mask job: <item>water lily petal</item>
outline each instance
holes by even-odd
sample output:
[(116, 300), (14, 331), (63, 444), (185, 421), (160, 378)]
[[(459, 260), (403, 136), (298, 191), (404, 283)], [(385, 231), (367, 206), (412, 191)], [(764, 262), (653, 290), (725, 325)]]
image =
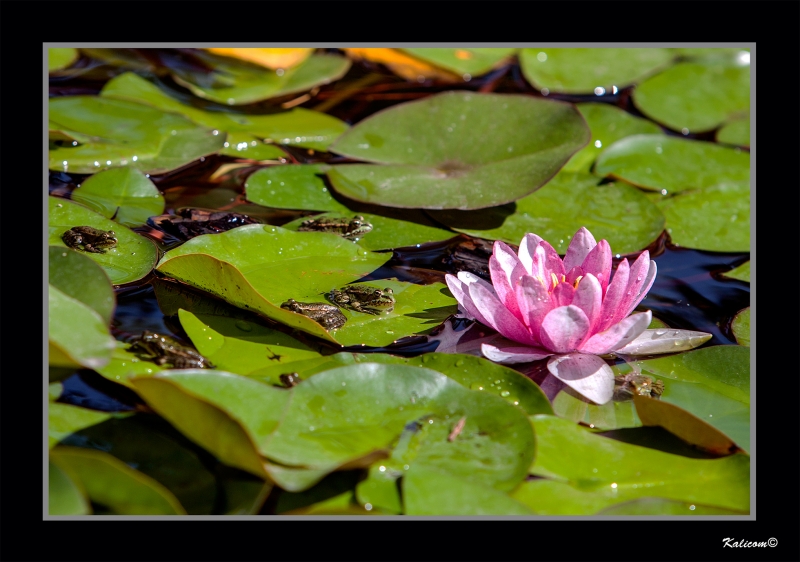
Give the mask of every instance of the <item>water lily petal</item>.
[(492, 291), (491, 287), (488, 283), (471, 273), (462, 271), (458, 273), (458, 278), (448, 274), (445, 275), (445, 280), (451, 292), (458, 302), (468, 315), (485, 325), (491, 326), (487, 320), (483, 316), (473, 302), (468, 289), (469, 285), (474, 283), (481, 284), (487, 287), (487, 290)]
[(586, 314), (590, 326), (589, 331), (591, 332), (597, 324), (602, 310), (602, 288), (600, 283), (596, 277), (589, 273), (581, 279), (575, 292), (571, 304), (577, 306)]
[(604, 295), (611, 276), (612, 256), (610, 246), (606, 240), (601, 240), (588, 254), (581, 265), (584, 275), (590, 273), (594, 275), (600, 283)]
[(528, 232), (523, 238), (520, 244), (518, 256), (523, 266), (528, 274), (532, 274), (532, 264), (533, 256), (535, 253), (536, 248), (543, 239), (537, 235)]
[(542, 323), (540, 334), (541, 343), (547, 348), (557, 353), (568, 353), (576, 350), (587, 334), (589, 329), (589, 321), (584, 312), (578, 306), (571, 305), (552, 309), (545, 317)]
[(620, 262), (608, 287), (603, 298), (600, 320), (595, 326), (596, 332), (601, 332), (607, 329), (614, 324), (621, 320), (623, 316), (618, 312), (627, 287), (629, 276), (629, 265), (626, 257)]
[(583, 269), (579, 266), (575, 266), (567, 272), (565, 278), (568, 283), (574, 285), (575, 281), (580, 277), (584, 275)]
[(572, 238), (564, 258), (564, 266), (567, 271), (576, 266), (581, 266), (589, 253), (595, 247), (597, 243), (594, 237), (585, 227), (581, 227)]
[[(643, 299), (649, 291), (654, 281), (657, 271), (656, 261), (648, 260), (648, 268), (643, 280), (639, 283), (638, 281), (639, 275), (636, 276), (637, 282), (632, 288), (636, 291), (636, 297), (627, 306), (623, 303), (622, 307), (625, 315), (630, 314)], [(631, 284), (629, 279), (629, 281), (629, 287)]]
[(554, 303), (547, 288), (537, 279), (529, 275), (524, 275), (516, 286), (515, 291), (523, 321), (527, 326), (532, 337), (535, 342), (540, 342), (540, 330), (542, 322), (547, 313), (554, 308)]
[(531, 336), (525, 325), (511, 313), (499, 299), (494, 292), (487, 289), (482, 284), (472, 283), (468, 288), (473, 303), (482, 317), (486, 319), (486, 324), (499, 332), (504, 336), (520, 343), (532, 345), (536, 343)]
[(596, 334), (592, 336), (584, 343), (580, 347), (580, 351), (585, 353), (600, 354), (605, 354), (625, 346), (636, 338), (646, 330), (652, 319), (652, 311), (632, 315), (622, 320), (607, 330)]
[(631, 265), (627, 287), (618, 309), (618, 319), (628, 316), (644, 297), (646, 293), (643, 289), (649, 280), (651, 285), (655, 275), (655, 270), (650, 271), (650, 266), (651, 262), (648, 251), (644, 251)]
[(481, 351), (484, 356), (492, 361), (505, 364), (522, 363), (540, 360), (553, 354), (549, 351), (532, 347), (523, 347), (517, 346), (499, 347), (485, 343), (481, 345)]
[(552, 246), (547, 241), (542, 241), (536, 248), (532, 258), (532, 269), (531, 274), (535, 277), (539, 277), (546, 283), (550, 283), (551, 273), (555, 275), (560, 282), (561, 276), (566, 273), (563, 262), (558, 254)]
[(572, 304), (574, 296), (575, 290), (571, 284), (567, 283), (559, 283), (551, 293), (551, 297), (554, 303), (554, 307), (567, 306)]
[(547, 366), (550, 373), (585, 397), (600, 405), (607, 403), (613, 397), (614, 383), (614, 375), (610, 367), (598, 356), (579, 353), (574, 353), (552, 357), (548, 362)]
[(712, 334), (698, 331), (661, 328), (662, 329), (647, 329), (633, 340), (624, 346), (613, 351), (618, 355), (650, 355), (690, 350), (698, 347), (712, 338)]
[(493, 254), (489, 260), (489, 268), (493, 287), (500, 300), (518, 319), (523, 320), (520, 311), (514, 289), (517, 281), (525, 272), (524, 267), (517, 256), (508, 245), (500, 241), (495, 241)]

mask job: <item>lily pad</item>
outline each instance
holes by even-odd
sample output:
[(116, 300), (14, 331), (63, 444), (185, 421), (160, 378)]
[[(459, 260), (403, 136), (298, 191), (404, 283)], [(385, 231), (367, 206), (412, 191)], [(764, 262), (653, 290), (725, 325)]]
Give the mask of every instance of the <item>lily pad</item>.
[(478, 209), (510, 202), (530, 194), (548, 181), (574, 153), (589, 141), (590, 131), (574, 107), (565, 103), (512, 94), (481, 94), (451, 91), (390, 107), (363, 120), (346, 132), (330, 147), (331, 151), (356, 159), (380, 164), (351, 164), (335, 166), (328, 170), (328, 176), (335, 190), (353, 200), (393, 207), (437, 209)]
[(166, 254), (158, 267), (162, 273), (215, 295), (236, 306), (255, 311), (267, 317), (341, 345), (362, 344), (380, 346), (389, 344), (402, 337), (430, 330), (456, 311), (456, 302), (441, 283), (423, 286), (391, 280), (370, 281), (363, 283), (377, 288), (393, 288), (396, 302), (393, 312), (375, 315), (342, 310), (348, 321), (343, 327), (329, 334), (324, 328), (306, 316), (280, 308), (281, 304), (291, 298), (301, 302), (325, 302), (325, 295), (334, 289), (360, 279), (385, 263), (389, 256), (366, 252), (356, 244), (331, 233), (293, 232), (277, 227), (251, 224), (220, 234), (198, 236)]
[(599, 176), (608, 176), (624, 180), (645, 189), (673, 193), (689, 189), (700, 189), (727, 182), (750, 182), (750, 155), (738, 149), (721, 146), (713, 143), (656, 135), (634, 135), (616, 142), (597, 159), (594, 173)]
[(638, 82), (646, 76), (671, 63), (673, 55), (668, 49), (656, 48), (527, 48), (520, 50), (519, 57), (521, 69), (526, 79), (537, 89), (546, 89), (554, 93), (586, 94), (595, 92), (595, 88), (603, 88), (601, 94), (612, 93), (614, 85), (619, 89)]
[(562, 172), (536, 192), (517, 201), (514, 205), (495, 207), (479, 211), (429, 211), (432, 217), (459, 232), (491, 240), (500, 240), (517, 246), (525, 234), (533, 232), (550, 242), (559, 254), (565, 254), (572, 237), (583, 225), (599, 240), (606, 239), (615, 253), (625, 254), (640, 251), (658, 238), (664, 228), (665, 220), (660, 210), (637, 189), (620, 181), (599, 186), (597, 178), (586, 174)]
[(48, 511), (49, 515), (86, 515), (91, 513), (91, 508), (83, 493), (71, 478), (61, 469), (51, 461), (49, 461), (48, 468)]
[(116, 340), (114, 349), (109, 362), (105, 366), (97, 367), (94, 370), (109, 380), (133, 389), (133, 386), (129, 380), (133, 377), (151, 376), (169, 368), (169, 366), (160, 366), (151, 361), (141, 359), (137, 354), (127, 351), (131, 344)]
[(128, 227), (135, 227), (144, 225), (150, 217), (162, 214), (164, 210), (164, 198), (153, 182), (139, 170), (127, 166), (104, 170), (88, 178), (71, 194), (72, 200), (80, 203), (106, 217)]
[(63, 403), (51, 402), (48, 405), (48, 448), (51, 448), (59, 442), (70, 435), (82, 429), (102, 422), (110, 418), (112, 414)]
[(738, 183), (722, 184), (700, 190), (680, 193), (672, 197), (659, 200), (657, 204), (666, 218), (666, 226), (673, 244), (694, 249), (721, 252), (747, 252), (751, 250), (750, 234), (751, 230), (750, 214), (751, 210), (750, 204), (751, 194), (749, 183)]
[(726, 277), (743, 281), (750, 283), (750, 261), (748, 261), (743, 264), (729, 271), (722, 274), (725, 278)]
[(346, 74), (351, 64), (347, 58), (335, 54), (315, 53), (298, 65), (290, 68), (272, 70), (256, 64), (201, 51), (196, 51), (192, 53), (203, 64), (212, 70), (204, 73), (177, 68), (172, 69), (174, 80), (189, 89), (196, 96), (227, 105), (242, 105), (308, 90), (337, 80)]
[(716, 139), (719, 143), (746, 147), (750, 146), (750, 119), (749, 115), (747, 117), (733, 120), (722, 126), (716, 133)]
[(76, 48), (48, 48), (48, 72), (63, 69), (73, 64), (78, 59), (79, 54)]
[(704, 47), (702, 48), (674, 48), (674, 52), (691, 61), (728, 61), (732, 62), (738, 60), (744, 62), (749, 60), (749, 48), (712, 48)]
[(208, 48), (206, 50), (217, 55), (231, 57), (251, 62), (273, 70), (280, 68), (286, 69), (300, 64), (313, 54), (314, 48)]
[(750, 347), (750, 337), (751, 333), (750, 322), (750, 306), (737, 313), (732, 322), (731, 328), (738, 344), (743, 346)]
[(618, 107), (603, 103), (582, 103), (576, 105), (590, 127), (592, 134), (589, 144), (576, 153), (561, 170), (568, 172), (589, 172), (596, 159), (605, 149), (618, 140), (636, 134), (658, 134), (662, 131), (656, 124), (641, 118), (636, 117)]
[(281, 149), (270, 144), (294, 145), (324, 151), (330, 143), (347, 129), (347, 124), (332, 116), (302, 108), (295, 108), (288, 111), (263, 115), (236, 113), (229, 111), (211, 111), (192, 106), (173, 98), (154, 84), (134, 73), (124, 73), (107, 82), (101, 93), (102, 98), (120, 99), (149, 105), (160, 110), (179, 114), (196, 123), (229, 134), (221, 153), (242, 158), (259, 159), (276, 159), (286, 155)]
[(48, 249), (48, 272), (50, 285), (56, 288), (66, 295), (81, 302), (99, 314), (106, 324), (110, 325), (116, 302), (116, 298), (108, 276), (100, 266), (92, 260), (79, 252), (61, 247), (51, 245)]
[(81, 145), (57, 147), (49, 151), (49, 169), (74, 173), (94, 173), (107, 168), (126, 165), (153, 174), (174, 170), (202, 157), (220, 151), (225, 141), (225, 135), (198, 125), (179, 115), (167, 113), (147, 105), (97, 96), (64, 96), (49, 99), (49, 118), (51, 125), (70, 134), (77, 132)]
[(750, 351), (749, 347), (728, 345), (703, 348), (667, 357), (640, 361), (633, 363), (642, 374), (652, 376), (665, 384), (661, 400), (675, 405), (685, 410), (721, 431), (746, 452), (750, 447)]
[(460, 75), (467, 74), (473, 77), (483, 75), (506, 61), (518, 49), (514, 48), (438, 48), (404, 48), (400, 50), (420, 59), (451, 71)]
[(582, 514), (593, 513), (616, 503), (644, 497), (654, 497), (702, 504), (740, 511), (749, 511), (750, 505), (749, 483), (750, 477), (750, 456), (737, 454), (717, 459), (694, 459), (629, 444), (595, 435), (567, 420), (545, 415), (537, 415), (532, 418), (537, 437), (537, 456), (530, 473), (550, 479), (527, 481), (511, 495), (540, 514)]
[(643, 498), (638, 500), (634, 500), (615, 505), (599, 512), (600, 515), (615, 516), (669, 515), (704, 515), (708, 516), (719, 515), (747, 515), (747, 512), (697, 504), (686, 502), (674, 501), (656, 498)]
[(109, 332), (107, 323), (96, 311), (75, 298), (69, 296), (50, 284), (48, 292), (48, 328), (49, 350), (48, 358), (49, 364), (58, 367), (74, 367), (99, 368), (108, 363), (116, 342)]
[(105, 253), (96, 253), (84, 252), (82, 253), (100, 265), (114, 284), (128, 283), (140, 279), (149, 273), (157, 261), (158, 251), (153, 242), (125, 227), (83, 206), (68, 200), (52, 197), (48, 198), (48, 245), (67, 248), (62, 239), (63, 233), (75, 226), (89, 226), (106, 231), (114, 230), (118, 242), (116, 247), (108, 249)]
[(268, 365), (285, 365), (292, 362), (321, 356), (319, 352), (286, 334), (253, 322), (220, 316), (195, 315), (185, 310), (179, 310), (180, 325), (186, 332), (199, 352), (213, 363), (216, 368), (241, 375), (247, 375)]
[(632, 98), (637, 108), (648, 117), (677, 131), (696, 133), (713, 130), (726, 121), (743, 116), (749, 116), (750, 104), (750, 64), (743, 65), (715, 63), (685, 62), (675, 65), (641, 83), (633, 92)]
[(95, 450), (61, 446), (50, 451), (50, 460), (56, 464), (83, 488), (92, 502), (107, 507), (113, 514), (126, 515), (186, 515), (186, 512), (177, 499), (168, 489), (152, 478), (134, 469), (107, 453)]

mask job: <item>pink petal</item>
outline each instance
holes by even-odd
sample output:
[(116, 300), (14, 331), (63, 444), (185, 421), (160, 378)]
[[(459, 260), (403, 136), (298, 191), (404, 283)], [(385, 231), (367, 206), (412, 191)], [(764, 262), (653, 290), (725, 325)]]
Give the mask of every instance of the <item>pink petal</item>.
[(547, 284), (551, 283), (551, 273), (554, 273), (559, 281), (562, 275), (566, 273), (563, 262), (558, 254), (548, 242), (542, 241), (537, 247), (532, 257), (532, 269), (531, 274), (535, 277), (540, 277)]
[(587, 340), (584, 344), (580, 346), (580, 351), (584, 353), (603, 354), (610, 352), (623, 347), (636, 338), (646, 330), (652, 319), (652, 314), (650, 310), (645, 312), (632, 315), (624, 319), (605, 331), (594, 335)]
[(559, 283), (551, 293), (551, 298), (553, 301), (553, 307), (567, 306), (573, 303), (572, 302), (574, 297), (575, 290), (571, 284), (565, 283)]
[(474, 283), (468, 286), (472, 302), (480, 314), (487, 320), (487, 324), (509, 339), (525, 344), (532, 344), (536, 343), (523, 323), (506, 308), (493, 291), (488, 290), (482, 284)]
[(489, 260), (489, 268), (493, 286), (500, 300), (518, 319), (522, 320), (522, 316), (518, 307), (514, 290), (517, 280), (524, 274), (524, 269), (517, 256), (508, 245), (500, 241), (495, 241), (493, 254)]
[(537, 235), (528, 232), (523, 238), (520, 244), (518, 256), (523, 266), (528, 273), (532, 273), (532, 258), (539, 243), (542, 242), (542, 238)]
[(627, 286), (629, 275), (629, 265), (626, 257), (620, 262), (604, 296), (600, 318), (598, 322), (595, 326), (595, 331), (600, 332), (605, 330), (620, 320), (625, 316), (621, 314), (621, 303)]
[(598, 356), (579, 353), (552, 357), (548, 362), (548, 369), (550, 373), (585, 397), (600, 405), (607, 403), (613, 397), (614, 383), (614, 375), (610, 367)]
[(542, 324), (540, 335), (542, 345), (557, 353), (565, 353), (576, 351), (579, 345), (587, 335), (589, 328), (589, 321), (584, 312), (575, 305), (555, 308), (546, 315)]
[(601, 313), (602, 307), (602, 288), (600, 282), (590, 273), (589, 273), (581, 279), (576, 290), (571, 304), (580, 308), (586, 315), (589, 322), (589, 332), (591, 333), (593, 328), (597, 323)]
[(589, 253), (586, 257), (581, 266), (585, 275), (589, 273), (594, 275), (600, 283), (604, 294), (607, 287), (611, 276), (612, 256), (610, 246), (606, 240), (601, 240)]
[(579, 266), (575, 266), (567, 272), (565, 279), (568, 283), (573, 285), (577, 278), (584, 275), (583, 269)]
[(481, 345), (481, 351), (484, 356), (493, 362), (508, 364), (529, 362), (539, 360), (552, 355), (549, 351), (537, 348), (531, 347), (508, 346), (498, 347), (485, 343)]
[(638, 294), (635, 300), (629, 307), (627, 311), (629, 315), (643, 299), (646, 296), (653, 284), (656, 276), (657, 270), (656, 262), (651, 260), (649, 266), (647, 273), (644, 280), (638, 290)]
[(483, 324), (488, 326), (490, 325), (477, 308), (472, 301), (472, 297), (468, 294), (468, 288), (469, 284), (479, 282), (488, 285), (487, 283), (473, 274), (466, 272), (458, 272), (458, 278), (446, 273), (445, 280), (451, 292), (468, 316), (477, 320)]
[(527, 326), (532, 337), (536, 342), (540, 341), (540, 330), (542, 322), (547, 313), (554, 307), (554, 305), (547, 288), (542, 285), (539, 280), (529, 275), (524, 275), (516, 286), (515, 290), (523, 321)]
[(651, 270), (650, 266), (651, 262), (648, 251), (644, 251), (635, 261), (631, 266), (627, 286), (623, 297), (618, 309), (618, 313), (617, 320), (628, 316), (644, 297), (647, 292), (641, 292), (646, 282), (652, 284), (655, 274), (655, 269)]
[(593, 236), (585, 227), (581, 227), (572, 238), (564, 258), (564, 266), (567, 271), (576, 266), (581, 266), (589, 253), (597, 244)]

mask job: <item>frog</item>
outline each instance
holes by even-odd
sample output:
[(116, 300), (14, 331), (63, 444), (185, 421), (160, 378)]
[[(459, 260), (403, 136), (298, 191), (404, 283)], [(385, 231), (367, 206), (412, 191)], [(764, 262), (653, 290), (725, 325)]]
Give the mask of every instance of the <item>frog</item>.
[(294, 299), (289, 299), (281, 304), (281, 308), (307, 316), (319, 324), (327, 330), (335, 330), (342, 327), (347, 320), (337, 306), (321, 302), (299, 302)]
[(291, 388), (303, 381), (295, 371), (291, 373), (285, 373), (280, 375), (279, 378), (284, 387)]
[(348, 240), (353, 240), (361, 236), (370, 232), (373, 228), (372, 224), (366, 221), (363, 216), (357, 215), (350, 219), (343, 217), (330, 216), (311, 219), (305, 221), (298, 227), (298, 231), (306, 231), (329, 232), (339, 235)]
[(106, 231), (88, 226), (75, 226), (63, 233), (62, 239), (69, 248), (78, 249), (92, 253), (105, 253), (109, 249), (116, 247), (118, 241), (113, 230)]
[(328, 297), (333, 303), (340, 307), (359, 312), (378, 315), (384, 312), (388, 313), (393, 310), (395, 303), (392, 288), (378, 289), (364, 285), (349, 285), (339, 290), (335, 289), (331, 290)]
[(170, 364), (176, 368), (213, 368), (212, 363), (194, 349), (183, 345), (172, 337), (145, 330), (138, 339), (137, 338), (127, 350), (138, 354), (148, 360), (152, 361), (158, 365)]
[(664, 383), (649, 376), (633, 373), (629, 373), (615, 377), (615, 384), (614, 397), (618, 400), (626, 400), (632, 398), (634, 394), (651, 397), (657, 399), (663, 394), (664, 388)]

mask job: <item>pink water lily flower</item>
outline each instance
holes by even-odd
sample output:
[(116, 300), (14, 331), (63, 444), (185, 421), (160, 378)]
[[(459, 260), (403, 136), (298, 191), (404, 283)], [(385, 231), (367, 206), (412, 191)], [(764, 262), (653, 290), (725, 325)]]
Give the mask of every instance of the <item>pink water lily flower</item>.
[(651, 311), (630, 315), (652, 286), (656, 273), (656, 265), (645, 250), (631, 265), (623, 258), (611, 280), (612, 256), (607, 240), (596, 241), (584, 226), (573, 236), (563, 261), (551, 245), (535, 234), (525, 234), (517, 254), (505, 243), (496, 240), (489, 263), (491, 284), (468, 272), (459, 272), (458, 276), (446, 275), (447, 285), (467, 315), (494, 329), (510, 341), (498, 345), (482, 344), (481, 351), (486, 358), (499, 363), (529, 362), (549, 357), (548, 370), (556, 377), (583, 395), (600, 404), (612, 399), (614, 383), (613, 371), (600, 356), (622, 348), (646, 330), (651, 321)]

